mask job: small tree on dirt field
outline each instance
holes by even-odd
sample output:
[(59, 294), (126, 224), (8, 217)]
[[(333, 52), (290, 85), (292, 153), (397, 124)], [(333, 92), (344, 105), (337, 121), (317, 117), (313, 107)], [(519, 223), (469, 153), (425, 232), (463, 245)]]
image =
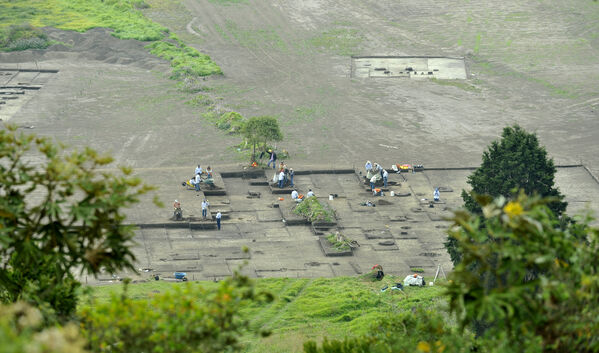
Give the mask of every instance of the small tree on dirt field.
[[(483, 154), (482, 159), (482, 165), (468, 177), (468, 183), (473, 187), (471, 192), (462, 191), (462, 197), (465, 203), (465, 207), (471, 212), (478, 214), (483, 213), (480, 207), (472, 195), (489, 195), (493, 197), (503, 196), (509, 198), (513, 196), (516, 190), (522, 190), (528, 195), (536, 194), (545, 197), (551, 197), (553, 201), (548, 205), (556, 215), (560, 216), (566, 209), (567, 203), (563, 201), (564, 197), (554, 185), (554, 178), (556, 170), (552, 159), (548, 159), (546, 149), (540, 145), (536, 135), (527, 132), (518, 125), (504, 128), (501, 140), (493, 142)], [(461, 255), (456, 249), (454, 239), (449, 237), (446, 246), (454, 264), (459, 263)]]
[(269, 142), (274, 141), (282, 141), (283, 136), (280, 130), (278, 122), (276, 118), (268, 116), (251, 117), (243, 126), (242, 133), (247, 142), (253, 145), (251, 161), (254, 162), (256, 154), (256, 146), (260, 143), (265, 145)]
[(79, 285), (71, 272), (76, 269), (84, 273), (97, 274), (104, 270), (110, 273), (125, 268), (135, 270), (133, 266), (134, 256), (129, 247), (133, 234), (132, 228), (123, 224), (125, 217), (121, 209), (138, 201), (138, 197), (152, 189), (131, 175), (131, 170), (123, 167), (119, 175), (97, 170), (113, 161), (111, 157), (100, 155), (89, 147), (82, 151), (65, 152), (63, 146), (54, 144), (50, 139), (17, 133), (15, 126), (8, 126), (6, 130), (0, 130), (0, 260), (0, 299), (5, 302), (13, 302), (22, 299), (38, 305), (49, 319), (55, 314), (62, 318), (71, 314), (75, 311), (77, 297), (74, 291)]

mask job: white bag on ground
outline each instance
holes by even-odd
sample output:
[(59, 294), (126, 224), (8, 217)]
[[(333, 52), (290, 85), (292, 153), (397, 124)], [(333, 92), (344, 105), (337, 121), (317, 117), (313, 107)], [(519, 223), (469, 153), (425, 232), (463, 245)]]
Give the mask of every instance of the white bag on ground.
[(272, 180), (272, 182), (276, 184), (277, 182), (278, 184), (278, 177), (277, 173), (274, 173)]
[(406, 276), (403, 282), (405, 287), (406, 286), (424, 286), (425, 282), (422, 276), (415, 274), (414, 275), (410, 275)]

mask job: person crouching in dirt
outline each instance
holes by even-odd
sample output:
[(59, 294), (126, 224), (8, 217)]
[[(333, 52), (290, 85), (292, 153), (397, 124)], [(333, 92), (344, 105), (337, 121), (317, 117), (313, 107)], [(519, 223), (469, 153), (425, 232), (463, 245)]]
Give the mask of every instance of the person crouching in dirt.
[(208, 166), (205, 172), (206, 172), (208, 178), (213, 178), (213, 172), (211, 166)]
[(178, 221), (182, 220), (182, 214), (181, 203), (177, 200), (175, 200), (173, 205), (174, 209), (174, 219)]

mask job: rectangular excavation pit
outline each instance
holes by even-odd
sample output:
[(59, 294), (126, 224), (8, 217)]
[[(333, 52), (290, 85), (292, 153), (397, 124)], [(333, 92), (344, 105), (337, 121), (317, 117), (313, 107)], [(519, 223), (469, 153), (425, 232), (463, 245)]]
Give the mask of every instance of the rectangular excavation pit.
[(351, 73), (352, 77), (363, 78), (413, 78), (417, 79), (424, 78), (449, 79), (467, 79), (467, 76), (464, 58), (440, 57), (416, 56), (352, 56), (351, 61)]

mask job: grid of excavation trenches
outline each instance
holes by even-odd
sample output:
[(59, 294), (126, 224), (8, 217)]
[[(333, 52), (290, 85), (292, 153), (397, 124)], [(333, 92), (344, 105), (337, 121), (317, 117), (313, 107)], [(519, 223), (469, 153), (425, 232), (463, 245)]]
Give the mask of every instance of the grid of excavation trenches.
[[(439, 264), (450, 270), (451, 264), (443, 246), (448, 222), (442, 217), (449, 216), (449, 209), (461, 206), (460, 194), (450, 190), (459, 190), (466, 185), (458, 184), (447, 185), (447, 180), (466, 180), (469, 170), (451, 178), (443, 171), (427, 171), (410, 174), (390, 174), (389, 179), (392, 184), (384, 196), (374, 197), (364, 184), (362, 175), (352, 169), (327, 170), (295, 168), (295, 185), (299, 192), (305, 194), (311, 188), (320, 201), (335, 210), (336, 220), (330, 223), (310, 223), (291, 211), (295, 205), (288, 193), (280, 194), (268, 183), (272, 178), (272, 170), (256, 170), (236, 172), (223, 172), (215, 178), (215, 184), (220, 188), (219, 195), (207, 196), (208, 189), (202, 186), (202, 191), (189, 190), (179, 182), (160, 187), (163, 195), (176, 195), (182, 204), (184, 221), (175, 221), (170, 218), (172, 210), (147, 208), (148, 200), (143, 200), (139, 207), (129, 211), (128, 218), (139, 227), (134, 249), (140, 274), (124, 273), (118, 275), (146, 279), (158, 274), (161, 278), (173, 280), (173, 272), (186, 272), (189, 280), (217, 280), (230, 275), (241, 265), (245, 264), (241, 271), (253, 277), (327, 277), (367, 273), (375, 263), (382, 265), (387, 273), (403, 275), (419, 268), (427, 275), (433, 274)], [(347, 253), (331, 253), (322, 238), (337, 232), (360, 245)], [(429, 206), (434, 187), (442, 187), (441, 202)], [(201, 217), (201, 202), (205, 197), (210, 201), (210, 208), (206, 219)], [(219, 209), (223, 213), (222, 230), (216, 230), (214, 216)], [(177, 179), (177, 171), (164, 171), (164, 179)], [(113, 281), (111, 276), (100, 276), (99, 281)], [(371, 201), (376, 207), (362, 206), (367, 201)], [(249, 252), (242, 252), (243, 247), (249, 248)], [(390, 190), (396, 194), (401, 196), (390, 196)], [(337, 195), (331, 201), (329, 194)]]
[(8, 121), (25, 103), (31, 99), (36, 92), (40, 90), (43, 86), (58, 70), (27, 69), (9, 68), (4, 68), (0, 67), (0, 121)]

